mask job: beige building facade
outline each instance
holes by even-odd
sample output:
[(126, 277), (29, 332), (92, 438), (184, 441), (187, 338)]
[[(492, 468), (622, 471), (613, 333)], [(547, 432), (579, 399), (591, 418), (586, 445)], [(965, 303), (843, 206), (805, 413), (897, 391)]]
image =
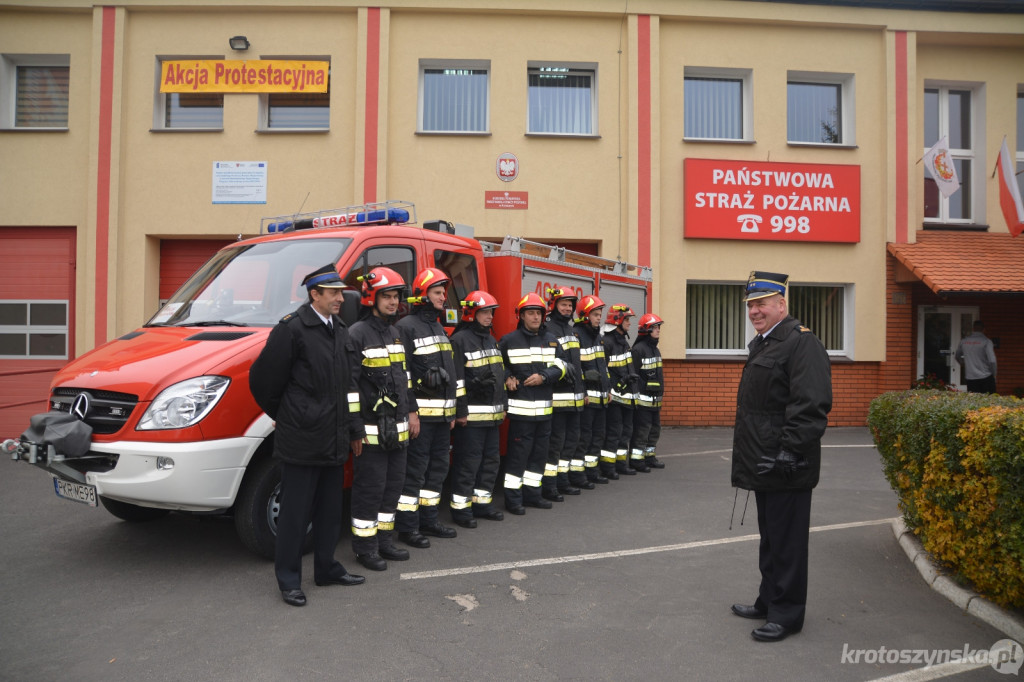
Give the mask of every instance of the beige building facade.
[[(920, 233), (953, 231), (983, 238), (1007, 234), (993, 171), (1002, 139), (1023, 169), (1024, 14), (1011, 3), (982, 3), (986, 12), (875, 8), (869, 3), (827, 4), (697, 0), (506, 2), (395, 1), (371, 7), (341, 0), (296, 3), (138, 0), (107, 6), (71, 0), (0, 0), (0, 244), (8, 258), (0, 278), (0, 353), (2, 437), (45, 399), (48, 376), (68, 359), (144, 324), (183, 276), (179, 268), (223, 243), (259, 233), (261, 217), (393, 199), (413, 201), (420, 222), (438, 218), (473, 226), (478, 237), (523, 236), (654, 268), (652, 309), (666, 320), (661, 346), (668, 370), (667, 423), (728, 424), (749, 331), (738, 295), (751, 269), (789, 273), (792, 305), (821, 336), (834, 360), (835, 424), (862, 424), (870, 397), (922, 377), (934, 323), (924, 308), (950, 307), (957, 337), (963, 319), (1020, 309), (1015, 297), (950, 300), (887, 250), (891, 244), (916, 244)], [(328, 61), (330, 93), (307, 98), (235, 92), (174, 96), (160, 90), (163, 62), (204, 60)], [(935, 194), (918, 159), (944, 134), (962, 186), (950, 199)], [(1018, 324), (1000, 332), (1010, 374), (1000, 376), (1001, 393), (1024, 384), (1024, 329)], [(253, 194), (234, 204), (216, 163), (263, 163)], [(780, 172), (801, 176), (768, 192), (763, 184)], [(514, 156), (516, 178), (501, 177), (499, 158)], [(49, 84), (37, 98), (28, 89), (36, 76)], [(833, 183), (832, 193), (810, 191), (811, 182)], [(228, 39), (244, 35), (249, 47), (234, 51)], [(837, 197), (838, 206), (813, 204), (814, 196)], [(947, 383), (962, 384), (956, 368), (948, 363)], [(494, 198), (507, 192), (517, 201), (511, 209)]]

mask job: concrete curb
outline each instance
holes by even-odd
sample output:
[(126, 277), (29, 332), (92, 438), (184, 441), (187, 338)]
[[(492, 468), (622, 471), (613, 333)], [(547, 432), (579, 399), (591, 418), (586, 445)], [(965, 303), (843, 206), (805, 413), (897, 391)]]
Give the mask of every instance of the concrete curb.
[(941, 573), (912, 531), (907, 528), (902, 517), (897, 517), (892, 520), (892, 528), (896, 538), (910, 560), (917, 568), (922, 577), (928, 585), (969, 614), (992, 626), (1019, 643), (1024, 643), (1024, 619), (985, 599), (976, 593), (962, 587)]

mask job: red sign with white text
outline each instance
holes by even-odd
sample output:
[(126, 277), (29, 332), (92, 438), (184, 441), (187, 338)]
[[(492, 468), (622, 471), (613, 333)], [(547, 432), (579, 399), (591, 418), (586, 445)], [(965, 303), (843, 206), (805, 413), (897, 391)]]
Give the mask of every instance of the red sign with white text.
[(855, 165), (802, 164), (688, 158), (684, 160), (684, 237), (789, 242), (832, 242), (855, 243), (860, 241), (860, 167)]
[(485, 191), (485, 209), (528, 209), (528, 192), (515, 192), (506, 190), (504, 191)]

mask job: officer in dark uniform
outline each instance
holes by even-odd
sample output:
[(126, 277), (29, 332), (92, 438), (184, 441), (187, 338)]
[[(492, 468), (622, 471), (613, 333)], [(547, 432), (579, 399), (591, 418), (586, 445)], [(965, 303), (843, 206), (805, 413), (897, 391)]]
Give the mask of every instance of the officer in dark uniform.
[[(580, 360), (586, 394), (585, 405), (580, 418), (580, 435), (575, 459), (570, 463), (570, 480), (577, 486), (591, 489), (596, 484), (608, 484), (608, 479), (600, 473), (599, 460), (604, 443), (606, 414), (610, 396), (610, 380), (602, 337), (601, 325), (605, 303), (596, 295), (584, 295), (576, 306), (576, 323), (573, 328), (580, 342)], [(585, 475), (574, 477), (574, 472), (582, 466)], [(614, 455), (611, 463), (614, 470)]]
[[(551, 434), (541, 493), (545, 499), (558, 502), (565, 501), (563, 495), (581, 495), (581, 489), (569, 481), (570, 466), (579, 440), (580, 414), (583, 409), (584, 399), (579, 340), (573, 331), (573, 315), (578, 298), (574, 290), (564, 288), (547, 289), (548, 302), (547, 331), (557, 338), (562, 356), (566, 363), (565, 377), (554, 387), (552, 403), (553, 410)], [(583, 483), (585, 487), (594, 488), (593, 484)], [(582, 461), (577, 471), (583, 472)]]
[(758, 334), (749, 346), (749, 354), (738, 389), (732, 463), (732, 485), (755, 493), (760, 537), (759, 558), (761, 581), (757, 598), (753, 605), (733, 604), (734, 615), (767, 621), (751, 633), (759, 641), (779, 641), (803, 628), (806, 606), (809, 526), (812, 490), (819, 481), (821, 442), (832, 403), (830, 363), (826, 350), (816, 336), (788, 313), (786, 298), (788, 275), (755, 271), (750, 274), (746, 289), (747, 315)]
[(661, 433), (660, 413), (664, 390), (664, 382), (662, 360), (658, 345), (663, 320), (656, 314), (648, 313), (640, 317), (637, 328), (638, 336), (631, 349), (634, 371), (639, 376), (634, 422), (630, 446), (630, 461), (640, 460), (647, 465), (648, 469), (663, 469), (665, 465), (656, 458), (655, 449)]
[(606, 415), (605, 443), (601, 453), (601, 471), (608, 479), (617, 480), (620, 475), (635, 475), (638, 469), (646, 469), (646, 465), (638, 464), (630, 467), (628, 456), (636, 397), (636, 388), (638, 377), (634, 372), (628, 335), (631, 319), (635, 314), (627, 304), (611, 305), (606, 317), (603, 340), (611, 383), (610, 400)]
[(508, 400), (504, 381), (505, 370), (497, 343), (491, 333), (494, 314), (499, 305), (495, 297), (484, 291), (478, 290), (470, 293), (462, 303), (462, 319), (451, 338), (457, 375), (466, 392), (456, 400), (461, 410), (467, 413), (465, 425), (456, 424), (453, 435), (453, 448), (451, 512), (455, 523), (466, 528), (476, 528), (478, 517), (501, 522), (504, 513), (492, 506), (492, 495), (500, 464), (500, 425), (504, 420)]
[(545, 302), (538, 294), (530, 293), (521, 298), (514, 308), (519, 322), (516, 329), (503, 336), (499, 343), (506, 369), (506, 386), (509, 392), (509, 424), (505, 466), (504, 495), (506, 508), (511, 514), (525, 515), (525, 506), (546, 509), (552, 508), (552, 503), (541, 496), (541, 486), (548, 450), (547, 444), (551, 430), (553, 386), (565, 375), (565, 361), (557, 356), (559, 346), (556, 339), (544, 329)]
[(365, 425), (366, 435), (362, 453), (354, 459), (351, 499), (353, 550), (362, 565), (374, 571), (387, 570), (387, 560), (402, 561), (409, 559), (409, 551), (394, 546), (393, 537), (397, 505), (405, 480), (406, 450), (409, 439), (409, 383), (404, 349), (397, 329), (391, 323), (398, 311), (406, 284), (398, 273), (388, 267), (377, 267), (360, 277), (362, 311), (360, 320), (353, 324), (350, 333), (352, 347), (360, 361), (358, 384), (362, 419)]
[(427, 535), (439, 538), (455, 538), (457, 530), (439, 523), (438, 512), (442, 488), (449, 469), (451, 432), (457, 416), (464, 421), (465, 415), (457, 415), (456, 394), (465, 389), (458, 387), (451, 342), (440, 320), (445, 304), (450, 277), (438, 268), (426, 268), (415, 276), (409, 301), (414, 310), (397, 323), (406, 354), (411, 384), (410, 403), (416, 405), (415, 411), (409, 414), (414, 433), (408, 448), (405, 485), (399, 499), (397, 524), (400, 540), (414, 547), (425, 548), (431, 546)]
[(275, 571), (284, 602), (294, 606), (304, 606), (307, 600), (301, 588), (301, 568), (304, 541), (310, 522), (313, 526), (314, 580), (317, 585), (356, 585), (364, 582), (364, 577), (351, 574), (333, 557), (342, 526), (344, 470), (350, 448), (357, 456), (361, 451), (364, 433), (358, 410), (358, 397), (354, 373), (354, 357), (345, 326), (338, 316), (345, 286), (331, 263), (303, 278), (309, 300), (275, 325), (249, 373), (250, 390), (256, 402), (275, 422), (274, 455), (281, 467), (280, 508), (277, 524)]

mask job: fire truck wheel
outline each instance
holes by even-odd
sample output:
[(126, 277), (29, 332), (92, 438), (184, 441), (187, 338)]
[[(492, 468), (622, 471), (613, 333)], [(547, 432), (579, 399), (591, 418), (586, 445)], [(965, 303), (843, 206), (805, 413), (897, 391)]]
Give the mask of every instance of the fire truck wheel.
[(145, 507), (114, 500), (101, 496), (99, 499), (103, 506), (114, 516), (125, 521), (134, 523), (154, 521), (169, 514), (169, 510), (155, 508)]
[[(274, 559), (276, 539), (276, 527), (280, 504), (280, 468), (267, 452), (262, 456), (258, 455), (251, 461), (243, 481), (234, 506), (234, 516), (236, 531), (243, 544), (252, 552), (267, 559)], [(304, 546), (304, 553), (312, 550), (312, 534), (308, 528)]]

